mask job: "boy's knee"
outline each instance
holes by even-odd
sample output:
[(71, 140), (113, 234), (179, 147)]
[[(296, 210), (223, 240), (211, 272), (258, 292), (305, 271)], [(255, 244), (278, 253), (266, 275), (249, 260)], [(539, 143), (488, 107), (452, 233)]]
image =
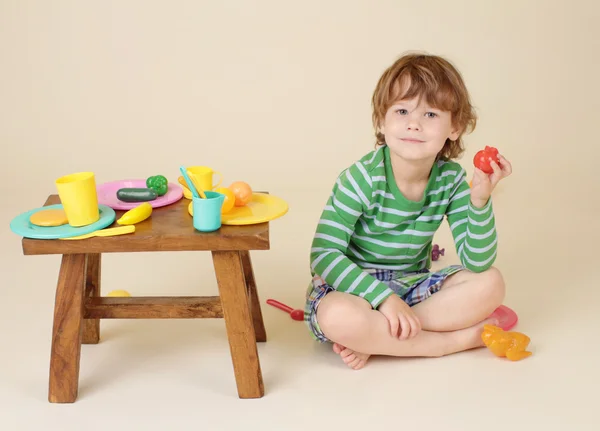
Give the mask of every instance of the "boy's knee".
[(349, 295), (335, 292), (326, 296), (321, 302), (317, 310), (317, 321), (324, 335), (328, 338), (336, 342), (343, 344), (350, 337), (355, 336), (367, 327), (367, 315), (349, 298), (345, 298), (340, 295)]
[(504, 279), (500, 271), (496, 267), (492, 267), (478, 275), (481, 277), (481, 287), (485, 298), (495, 305), (500, 305), (503, 301), (505, 297), (505, 284)]

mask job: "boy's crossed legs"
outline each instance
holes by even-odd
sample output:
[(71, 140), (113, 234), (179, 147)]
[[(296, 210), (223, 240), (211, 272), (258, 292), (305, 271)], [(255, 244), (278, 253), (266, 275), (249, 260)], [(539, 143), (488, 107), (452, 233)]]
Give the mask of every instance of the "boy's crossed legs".
[(317, 320), (324, 335), (334, 343), (333, 350), (340, 355), (346, 364), (354, 369), (362, 368), (371, 354), (406, 357), (422, 356), (429, 357), (438, 357), (483, 346), (481, 335), (484, 324), (497, 324), (496, 320), (488, 318), (504, 299), (505, 287), (501, 273), (495, 268), (479, 273), (463, 270), (450, 276), (444, 281), (441, 290), (411, 308), (421, 323), (421, 330), (415, 337), (402, 340), (391, 335), (389, 322), (381, 312), (372, 309), (371, 305), (364, 299), (353, 295), (339, 292), (331, 292), (322, 299), (317, 309)]

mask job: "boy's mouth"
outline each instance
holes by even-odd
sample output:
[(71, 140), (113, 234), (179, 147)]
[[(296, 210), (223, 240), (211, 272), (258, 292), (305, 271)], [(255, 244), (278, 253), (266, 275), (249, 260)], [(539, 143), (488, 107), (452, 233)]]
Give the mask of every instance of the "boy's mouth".
[(425, 141), (413, 138), (402, 138), (400, 139), (404, 142), (410, 143), (414, 143), (419, 144), (417, 143), (422, 143)]

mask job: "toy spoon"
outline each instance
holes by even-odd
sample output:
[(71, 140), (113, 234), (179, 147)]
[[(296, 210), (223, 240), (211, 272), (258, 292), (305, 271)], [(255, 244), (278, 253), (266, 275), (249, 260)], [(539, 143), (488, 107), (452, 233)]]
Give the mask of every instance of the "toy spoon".
[(180, 172), (181, 172), (188, 186), (194, 197), (198, 198), (201, 197), (206, 200), (206, 196), (202, 190), (196, 189), (196, 188), (189, 177), (186, 170), (183, 165), (180, 168)]
[(292, 319), (298, 321), (303, 321), (304, 319), (304, 311), (299, 309), (292, 309), (292, 308), (273, 299), (268, 299), (266, 302), (271, 305), (284, 311), (288, 312), (291, 316)]

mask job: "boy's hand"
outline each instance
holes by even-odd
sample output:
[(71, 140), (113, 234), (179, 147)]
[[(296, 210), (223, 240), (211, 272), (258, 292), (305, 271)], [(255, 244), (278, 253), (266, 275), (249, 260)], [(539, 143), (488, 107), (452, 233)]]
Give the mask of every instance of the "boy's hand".
[(512, 173), (512, 167), (509, 161), (501, 155), (498, 155), (500, 165), (493, 161), (490, 164), (494, 172), (488, 175), (479, 169), (475, 168), (472, 184), (471, 195), (471, 203), (476, 207), (480, 208), (486, 205), (490, 197), (493, 190), (500, 180), (508, 176)]
[(417, 335), (421, 328), (420, 322), (412, 310), (410, 306), (405, 303), (401, 298), (394, 294), (391, 294), (377, 309), (389, 320), (391, 335), (400, 339), (404, 339), (411, 338)]

